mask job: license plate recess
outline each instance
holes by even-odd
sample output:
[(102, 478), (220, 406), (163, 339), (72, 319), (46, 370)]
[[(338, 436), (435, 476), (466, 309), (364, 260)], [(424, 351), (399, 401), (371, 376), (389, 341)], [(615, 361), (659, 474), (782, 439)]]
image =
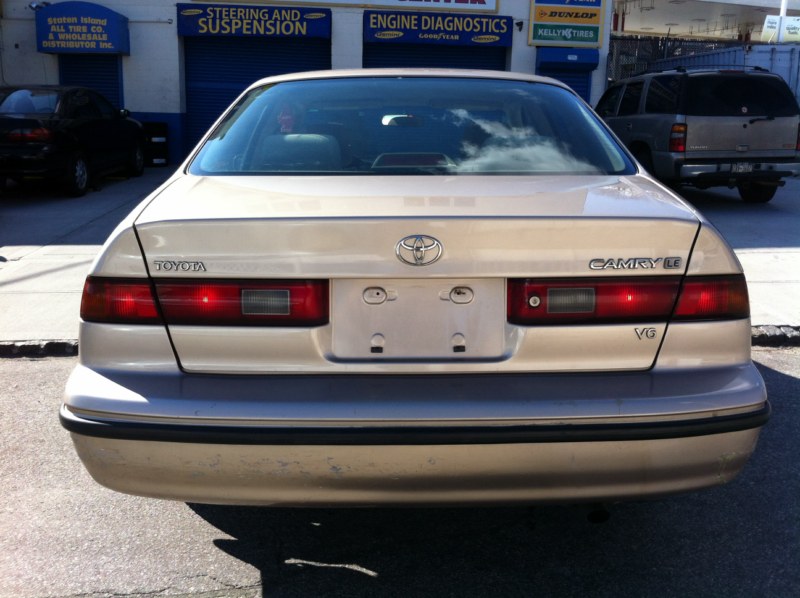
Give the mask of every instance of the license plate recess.
[(332, 301), (331, 312), (333, 357), (337, 359), (420, 360), (499, 359), (505, 352), (505, 323), (506, 319), (505, 286), (502, 279), (358, 279), (332, 281)]

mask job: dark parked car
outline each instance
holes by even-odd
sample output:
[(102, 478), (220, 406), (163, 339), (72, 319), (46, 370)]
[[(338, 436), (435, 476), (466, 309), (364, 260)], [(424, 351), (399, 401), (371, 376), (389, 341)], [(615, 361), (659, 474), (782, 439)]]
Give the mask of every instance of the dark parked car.
[(115, 172), (122, 172), (130, 176), (140, 176), (144, 167), (144, 135), (141, 123), (130, 118), (127, 110), (119, 110), (100, 94), (88, 88), (63, 86), (0, 87), (0, 176), (18, 181), (33, 178), (56, 180), (69, 195), (79, 196), (85, 193), (93, 176)]
[(597, 111), (645, 168), (656, 177), (671, 185), (687, 184), (703, 189), (715, 186), (736, 187), (744, 202), (765, 203), (772, 199), (785, 178), (800, 176), (799, 134), (800, 109), (791, 90), (782, 78), (760, 69), (734, 71), (726, 70), (690, 71), (679, 69), (641, 75), (615, 83), (605, 93), (597, 105)]

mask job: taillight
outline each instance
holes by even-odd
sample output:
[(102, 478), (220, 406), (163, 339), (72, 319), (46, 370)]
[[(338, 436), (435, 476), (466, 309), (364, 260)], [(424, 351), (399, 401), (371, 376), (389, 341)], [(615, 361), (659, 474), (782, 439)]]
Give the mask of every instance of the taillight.
[(327, 324), (329, 317), (329, 293), (327, 280), (222, 281), (171, 281), (156, 281), (156, 290), (159, 302), (167, 324), (246, 326), (317, 326)]
[(41, 127), (35, 128), (20, 128), (12, 130), (7, 133), (7, 140), (14, 142), (49, 142), (53, 140), (53, 134), (51, 130)]
[(595, 324), (647, 322), (665, 322), (669, 320), (729, 320), (749, 317), (749, 301), (744, 275), (688, 277), (681, 282), (681, 277), (635, 277), (631, 278), (566, 280), (558, 279), (512, 279), (508, 281), (507, 319), (509, 323), (524, 325)]
[(156, 302), (150, 282), (139, 279), (125, 279), (89, 277), (85, 283), (81, 305), (81, 318), (88, 322), (131, 324), (153, 324), (162, 323), (160, 312), (167, 324), (247, 326), (317, 326), (326, 324), (329, 319), (329, 293), (327, 280), (222, 281), (155, 281)]
[(749, 298), (745, 279), (743, 275), (688, 277), (684, 282), (673, 319), (680, 320), (739, 319), (749, 317)]
[(800, 125), (798, 125), (797, 139), (796, 142), (796, 151), (800, 151)]
[(672, 125), (669, 140), (669, 152), (678, 153), (682, 153), (686, 151), (686, 144), (688, 128), (686, 124), (679, 124), (677, 123)]
[(91, 322), (128, 324), (152, 324), (161, 322), (149, 282), (138, 279), (128, 279), (98, 278), (90, 277), (85, 281), (80, 310), (81, 317), (84, 321)]
[(509, 279), (508, 284), (507, 318), (510, 323), (528, 325), (541, 324), (640, 322), (667, 321), (674, 307), (680, 285), (680, 277), (638, 277), (622, 279), (545, 280), (529, 279)]

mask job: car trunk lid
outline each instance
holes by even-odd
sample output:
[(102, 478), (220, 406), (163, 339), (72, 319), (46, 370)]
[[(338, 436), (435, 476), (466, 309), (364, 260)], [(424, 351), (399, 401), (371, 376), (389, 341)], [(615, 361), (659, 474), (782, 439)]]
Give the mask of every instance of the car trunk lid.
[(796, 153), (799, 118), (795, 116), (774, 117), (766, 116), (749, 116), (743, 115), (730, 117), (687, 116), (687, 128), (686, 151), (699, 157), (706, 152), (717, 155), (721, 152), (727, 152), (732, 157), (794, 157)]
[(239, 292), (268, 301), (276, 297), (270, 292), (260, 293), (256, 283), (326, 281), (330, 302), (328, 323), (310, 326), (195, 325), (166, 320), (181, 366), (190, 371), (241, 373), (288, 372), (412, 371), (416, 372), (641, 369), (652, 365), (667, 319), (635, 323), (511, 325), (507, 317), (508, 280), (676, 279), (683, 274), (698, 227), (696, 212), (677, 200), (671, 201), (644, 178), (583, 177), (565, 185), (565, 177), (398, 177), (299, 177), (185, 178), (171, 185), (169, 202), (154, 200), (137, 219), (136, 227), (150, 272), (158, 287), (171, 283), (244, 281)]

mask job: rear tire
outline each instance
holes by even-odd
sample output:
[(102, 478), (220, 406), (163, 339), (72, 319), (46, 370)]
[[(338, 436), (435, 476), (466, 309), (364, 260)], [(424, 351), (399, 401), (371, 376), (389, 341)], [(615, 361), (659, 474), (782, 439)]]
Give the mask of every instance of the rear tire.
[(131, 152), (128, 165), (126, 169), (126, 175), (129, 177), (137, 177), (142, 176), (145, 166), (145, 159), (144, 150), (142, 144), (137, 143), (135, 147)]
[(90, 177), (88, 164), (82, 154), (75, 154), (70, 158), (63, 186), (65, 192), (72, 197), (79, 197), (85, 195), (88, 190)]
[(749, 183), (740, 183), (738, 186), (738, 191), (741, 198), (744, 202), (751, 203), (767, 203), (774, 197), (777, 191), (777, 185), (772, 185), (756, 182)]
[(651, 176), (655, 176), (654, 172), (654, 168), (652, 158), (650, 151), (647, 147), (637, 147), (632, 153), (636, 159), (640, 164)]

